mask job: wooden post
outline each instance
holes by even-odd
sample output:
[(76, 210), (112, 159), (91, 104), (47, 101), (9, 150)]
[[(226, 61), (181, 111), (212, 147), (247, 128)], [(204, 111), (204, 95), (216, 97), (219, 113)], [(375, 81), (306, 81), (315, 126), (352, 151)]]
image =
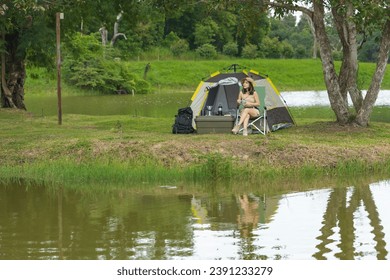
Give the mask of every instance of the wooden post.
[(61, 61), (60, 40), (60, 21), (63, 17), (63, 13), (56, 13), (56, 37), (57, 63), (57, 87), (58, 107), (58, 124), (61, 125), (62, 123), (62, 112), (61, 91)]

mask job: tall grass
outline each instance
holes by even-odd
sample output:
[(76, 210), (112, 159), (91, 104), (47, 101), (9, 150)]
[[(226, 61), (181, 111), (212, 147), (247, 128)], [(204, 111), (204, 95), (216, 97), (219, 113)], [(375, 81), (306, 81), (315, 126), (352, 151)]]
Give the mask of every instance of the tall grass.
[(196, 165), (182, 166), (176, 165), (168, 168), (160, 164), (151, 162), (142, 164), (138, 163), (118, 162), (90, 162), (80, 163), (69, 161), (42, 162), (34, 164), (27, 164), (16, 166), (0, 166), (0, 182), (4, 183), (17, 182), (33, 182), (49, 186), (90, 186), (90, 188), (106, 188), (111, 186), (129, 188), (145, 184), (175, 186), (183, 184), (191, 184), (195, 183), (212, 185), (219, 184), (231, 185), (250, 184), (271, 186), (289, 183), (300, 182), (308, 183), (332, 179), (361, 178), (374, 176), (384, 178), (390, 173), (390, 159), (373, 164), (368, 164), (364, 161), (354, 160), (336, 163), (334, 166), (322, 167), (307, 165), (285, 168), (277, 168), (267, 165), (264, 161), (249, 165), (241, 165), (235, 164), (235, 159), (221, 156), (220, 154), (207, 155), (204, 161)]

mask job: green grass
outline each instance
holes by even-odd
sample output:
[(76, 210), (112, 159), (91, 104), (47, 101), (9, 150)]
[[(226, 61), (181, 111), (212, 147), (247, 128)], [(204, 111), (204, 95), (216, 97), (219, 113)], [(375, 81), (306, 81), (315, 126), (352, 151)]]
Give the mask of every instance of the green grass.
[[(42, 183), (49, 185), (94, 186), (131, 186), (142, 183), (177, 184), (184, 182), (220, 182), (231, 184), (245, 178), (245, 183), (268, 182), (278, 188), (284, 185), (286, 181), (320, 181), (328, 178), (366, 176), (384, 176), (389, 173), (390, 151), (387, 144), (390, 136), (390, 122), (373, 122), (369, 128), (341, 128), (332, 124), (333, 116), (328, 107), (293, 109), (298, 126), (273, 133), (267, 136), (251, 136), (247, 139), (228, 134), (171, 135), (172, 118), (152, 118), (128, 116), (104, 116), (64, 115), (62, 126), (58, 125), (56, 116), (48, 117), (36, 116), (26, 112), (4, 109), (0, 109), (0, 118), (2, 146), (0, 153), (0, 182), (27, 181)], [(247, 145), (261, 151), (259, 155), (255, 153), (246, 160), (238, 158), (241, 145)], [(288, 165), (289, 160), (297, 161), (295, 165)], [(189, 149), (180, 149), (181, 145), (189, 145)], [(222, 140), (227, 146), (218, 148)], [(301, 162), (294, 158), (302, 156)], [(377, 155), (371, 159), (371, 154)]]
[[(251, 60), (239, 59), (235, 60), (228, 59), (224, 60), (211, 60), (207, 61), (185, 60), (187, 61), (174, 60), (134, 61), (124, 62), (130, 71), (134, 73), (139, 77), (143, 77), (144, 69), (147, 63), (150, 63), (151, 68), (147, 75), (147, 79), (152, 85), (154, 92), (188, 91), (193, 92), (202, 78), (205, 78), (214, 72), (219, 71), (235, 63), (257, 71), (270, 77), (277, 88), (281, 91), (325, 90), (321, 61), (312, 59), (259, 59)], [(49, 75), (42, 69), (28, 69), (29, 78), (26, 81), (26, 94), (43, 95), (48, 92), (56, 93), (56, 76), (54, 70)], [(375, 64), (371, 63), (360, 63), (359, 72), (359, 84), (362, 89), (367, 89), (371, 80), (371, 77), (375, 69)], [(97, 92), (77, 89), (70, 87), (63, 81), (63, 94), (68, 95), (79, 95), (98, 94)], [(390, 71), (387, 71), (382, 84), (382, 89), (390, 89)], [(336, 62), (336, 68), (340, 68), (340, 63)]]

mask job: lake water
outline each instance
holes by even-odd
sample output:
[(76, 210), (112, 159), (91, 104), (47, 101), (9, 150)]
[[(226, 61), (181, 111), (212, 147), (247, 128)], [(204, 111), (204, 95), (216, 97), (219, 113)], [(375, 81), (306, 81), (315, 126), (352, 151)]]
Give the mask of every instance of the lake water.
[(390, 237), (390, 179), (364, 185), (348, 185), (341, 187), (271, 195), (252, 191), (236, 193), (227, 189), (219, 192), (210, 186), (195, 193), (193, 188), (169, 186), (153, 186), (141, 191), (133, 189), (113, 190), (102, 193), (59, 189), (55, 190), (37, 186), (33, 187), (7, 185), (0, 186), (0, 259), (90, 259), (95, 260), (118, 259), (193, 260), (230, 259), (306, 260), (317, 259), (389, 259)]
[[(62, 108), (63, 114), (109, 115), (127, 115), (153, 117), (172, 117), (176, 114), (178, 109), (190, 105), (190, 99), (193, 93), (186, 93), (178, 92), (176, 93), (170, 93), (139, 95), (114, 95), (92, 96), (66, 96), (62, 98)], [(281, 94), (286, 103), (290, 107), (329, 106), (329, 100), (326, 91), (306, 91), (302, 92), (282, 92)], [(53, 96), (38, 97), (36, 96), (27, 96), (25, 101), (28, 111), (44, 116), (57, 114), (57, 97), (53, 92)], [(379, 95), (375, 106), (390, 106), (390, 90), (382, 90)]]
[[(299, 92), (294, 91), (290, 92), (282, 92), (281, 94), (286, 103), (290, 107), (298, 107), (319, 106), (330, 106), (330, 102), (326, 91), (301, 91)], [(390, 90), (382, 90), (378, 95), (375, 105), (378, 106), (390, 106)], [(363, 91), (363, 95), (364, 97), (367, 91)], [(349, 100), (349, 104), (352, 104), (350, 97)]]

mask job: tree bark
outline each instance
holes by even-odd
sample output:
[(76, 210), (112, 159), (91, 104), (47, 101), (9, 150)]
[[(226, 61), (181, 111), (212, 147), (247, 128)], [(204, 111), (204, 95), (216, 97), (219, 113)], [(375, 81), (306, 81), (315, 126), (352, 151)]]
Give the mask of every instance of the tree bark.
[[(354, 123), (363, 126), (367, 126), (383, 79), (389, 56), (390, 40), (390, 20), (387, 16), (382, 32), (382, 36), (376, 70), (373, 76), (367, 93), (364, 99), (357, 83), (358, 73), (358, 58), (357, 27), (353, 20), (356, 12), (353, 0), (334, 1), (316, 0), (310, 1), (313, 5), (313, 10), (294, 4), (299, 1), (289, 1), (285, 3), (281, 1), (272, 1), (263, 0), (264, 4), (274, 8), (277, 11), (283, 10), (300, 11), (312, 18), (315, 30), (315, 36), (319, 44), (324, 78), (327, 89), (331, 107), (336, 116), (338, 123), (343, 124), (347, 124), (351, 120), (348, 110), (348, 93), (350, 96), (357, 114)], [(324, 8), (325, 2), (330, 5), (339, 37), (342, 43), (343, 53), (343, 60), (339, 75), (336, 74), (333, 62), (329, 39), (326, 34), (324, 22)]]
[(336, 73), (333, 61), (331, 47), (329, 40), (327, 36), (324, 21), (324, 5), (323, 1), (313, 1), (313, 7), (314, 11), (313, 16), (313, 22), (315, 29), (315, 34), (318, 41), (320, 45), (320, 52), (322, 64), (324, 78), (327, 89), (331, 107), (335, 114), (339, 124), (344, 125), (348, 123), (349, 117), (348, 107), (346, 106), (345, 97), (344, 99), (341, 93), (337, 74)]
[(315, 34), (315, 30), (313, 22), (311, 17), (308, 15), (304, 13), (302, 15), (306, 20), (309, 25), (311, 32), (311, 33), (313, 37), (313, 48), (312, 57), (313, 59), (317, 59), (318, 43)]
[(346, 13), (340, 13), (340, 9), (339, 5), (332, 6), (332, 12), (335, 24), (343, 49), (343, 57), (342, 64), (339, 76), (340, 91), (348, 107), (348, 101), (347, 97), (349, 92), (349, 94), (356, 112), (360, 110), (363, 100), (362, 93), (357, 84), (358, 70), (358, 53), (357, 34), (356, 25), (349, 19), (353, 16), (354, 10), (353, 5), (349, 2), (344, 4), (347, 6)]
[(1, 63), (2, 67), (1, 74), (1, 103), (3, 107), (8, 108), (15, 108), (27, 110), (24, 103), (24, 85), (26, 74), (26, 72), (23, 59), (17, 56), (16, 52), (18, 44), (18, 34), (11, 34), (6, 36), (2, 33), (2, 38), (6, 45), (6, 53), (2, 53), (1, 58)]
[(111, 47), (114, 46), (115, 43), (117, 39), (121, 36), (123, 36), (127, 41), (127, 38), (125, 34), (124, 33), (120, 33), (118, 32), (119, 28), (119, 23), (121, 20), (123, 13), (123, 11), (122, 11), (117, 15), (117, 19), (114, 25), (114, 33), (110, 43)]
[(103, 46), (106, 46), (107, 45), (108, 37), (108, 32), (105, 26), (104, 26), (100, 28), (99, 31), (101, 35), (102, 43)]
[(390, 44), (390, 19), (387, 19), (384, 26), (381, 40), (379, 52), (376, 69), (374, 74), (370, 85), (366, 95), (363, 101), (362, 107), (358, 112), (355, 122), (361, 126), (368, 126), (370, 116), (374, 105), (378, 96), (380, 87), (385, 73), (389, 56)]

